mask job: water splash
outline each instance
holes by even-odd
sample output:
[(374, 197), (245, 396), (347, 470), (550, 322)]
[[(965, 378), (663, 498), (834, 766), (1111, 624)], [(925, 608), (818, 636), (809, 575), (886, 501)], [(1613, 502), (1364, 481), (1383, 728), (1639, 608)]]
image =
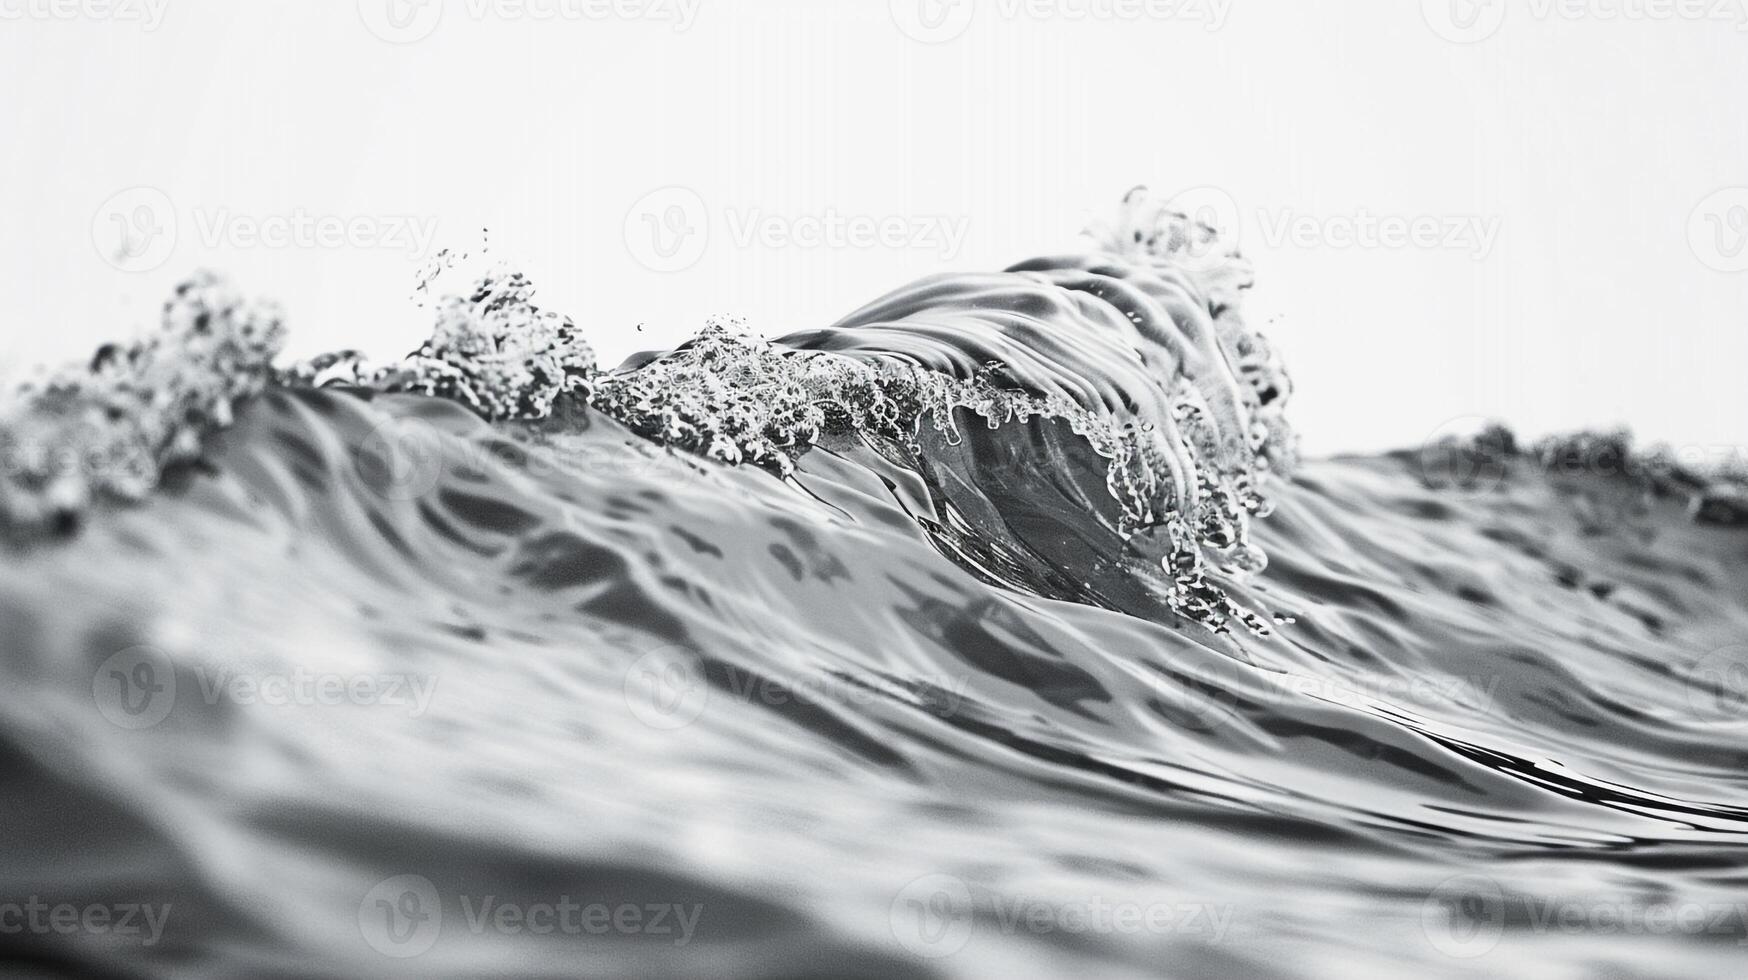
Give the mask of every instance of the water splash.
[(63, 369), (42, 382), (26, 383), (0, 404), (0, 457), (7, 463), (0, 477), (0, 531), (14, 541), (50, 530), (71, 530), (95, 500), (139, 501), (161, 482), (166, 472), (199, 457), (208, 437), (232, 423), (234, 404), (261, 391), (272, 380), (271, 363), (286, 339), (280, 312), (273, 305), (249, 303), (215, 274), (203, 272), (180, 284), (164, 307), (158, 332), (130, 345), (104, 344), (86, 365)]
[[(35, 461), (1, 483), (8, 531), (71, 525), (84, 501), (152, 499), (84, 523), (83, 534), (0, 560), (0, 616), (7, 643), (0, 760), (15, 777), (13, 892), (76, 905), (174, 905), (162, 943), (140, 949), (107, 932), (19, 936), (14, 953), (55, 974), (477, 977), (481, 962), (649, 976), (1311, 975), (1728, 975), (1741, 956), (1748, 744), (1741, 538), (1685, 520), (1687, 500), (1715, 502), (1701, 521), (1729, 520), (1706, 474), (1671, 456), (1667, 487), (1601, 465), (1657, 459), (1609, 432), (1524, 448), (1498, 429), (1445, 467), (1467, 481), (1428, 488), (1412, 454), (1307, 462), (1293, 480), (1285, 372), (1239, 313), (1250, 271), (1204, 225), (1136, 200), (1091, 250), (902, 288), (831, 326), (769, 342), (719, 320), (681, 349), (602, 371), (568, 320), (539, 311), (525, 279), (497, 273), (438, 302), (432, 339), (386, 367), (348, 351), (272, 372), (278, 325), (206, 277), (185, 288), (152, 340), (106, 353), (0, 408), (13, 460), (19, 443), (121, 451), (136, 479)], [(707, 910), (685, 946), (658, 935), (481, 934), (456, 915), (473, 896), (531, 909), (586, 888), (591, 899)], [(1030, 910), (1159, 909), (1160, 897), (1221, 916), (1218, 934), (1024, 928)], [(360, 917), (411, 879), (453, 912), (418, 956)], [(1569, 911), (1613, 909), (1616, 924), (1696, 906), (1729, 913), (1664, 936), (1609, 929), (1545, 933)], [(1240, 619), (1248, 606), (1293, 626), (1271, 641), (1184, 627)], [(383, 465), (404, 428), (420, 433), (416, 466)], [(1267, 549), (1271, 574), (1245, 580), (1245, 558)]]
[[(920, 457), (919, 431), (926, 425), (955, 443), (961, 417), (976, 417), (992, 428), (1048, 420), (1064, 422), (1104, 463), (1106, 488), (1119, 509), (1116, 533), (1167, 572), (1167, 601), (1179, 612), (1218, 631), (1234, 618), (1261, 633), (1264, 619), (1233, 601), (1219, 579), (1241, 579), (1262, 570), (1267, 558), (1250, 541), (1250, 520), (1271, 510), (1266, 485), (1296, 462), (1296, 438), (1284, 416), (1292, 382), (1271, 345), (1242, 315), (1254, 271), (1226, 236), (1136, 187), (1109, 220), (1088, 230), (1089, 250), (1021, 263), (1003, 272), (930, 277), (877, 300), (834, 325), (769, 341), (749, 335), (734, 321), (714, 321), (679, 349), (606, 371), (572, 319), (538, 307), (532, 282), (501, 266), (435, 301), (432, 334), (415, 352), (385, 365), (373, 365), (359, 350), (338, 351), (275, 370), (270, 364), (285, 340), (277, 310), (246, 304), (219, 278), (205, 272), (177, 289), (157, 334), (129, 348), (105, 347), (87, 368), (65, 371), (9, 400), (0, 421), (8, 468), (0, 487), (0, 518), (12, 539), (73, 525), (93, 501), (137, 501), (230, 421), (234, 404), (271, 384), (288, 387), (348, 386), (448, 399), (491, 421), (550, 419), (573, 405), (601, 411), (647, 439), (727, 464), (754, 464), (787, 478), (799, 458), (826, 437), (857, 435)], [(1535, 448), (1545, 467), (1612, 447), (1668, 482), (1693, 483), (1696, 516), (1723, 524), (1735, 520), (1738, 483), (1695, 474), (1597, 435)], [(420, 279), (422, 294), (464, 257), (444, 252)]]
[[(1209, 577), (1208, 558), (1226, 576), (1255, 573), (1266, 559), (1248, 540), (1248, 520), (1267, 511), (1266, 479), (1292, 466), (1295, 440), (1281, 413), (1291, 386), (1269, 344), (1240, 317), (1242, 291), (1250, 285), (1249, 265), (1214, 232), (1160, 205), (1139, 188), (1124, 199), (1115, 226), (1092, 237), (1092, 253), (1037, 261), (987, 276), (936, 277), (895, 293), (831, 328), (767, 343), (724, 321), (714, 322), (678, 350), (614, 371), (602, 371), (571, 320), (537, 308), (532, 285), (517, 272), (486, 273), (465, 295), (441, 299), (433, 335), (414, 355), (386, 367), (370, 367), (357, 351), (344, 351), (300, 364), (282, 374), (282, 384), (343, 384), (448, 398), (492, 420), (547, 419), (573, 397), (649, 439), (728, 464), (750, 463), (787, 477), (796, 459), (826, 435), (861, 434), (919, 453), (917, 429), (925, 423), (952, 438), (960, 409), (995, 427), (1046, 419), (1065, 421), (1106, 463), (1106, 486), (1120, 507), (1120, 536), (1149, 548), (1170, 582), (1168, 602), (1188, 617), (1220, 630), (1233, 617), (1262, 632), (1263, 619), (1233, 603)], [(1205, 276), (1184, 262), (1212, 250), (1221, 258)]]

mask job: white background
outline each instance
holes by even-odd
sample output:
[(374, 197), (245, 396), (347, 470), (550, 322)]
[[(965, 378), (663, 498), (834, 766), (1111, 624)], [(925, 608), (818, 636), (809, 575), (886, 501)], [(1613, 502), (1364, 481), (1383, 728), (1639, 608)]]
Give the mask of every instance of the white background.
[[(676, 344), (712, 314), (734, 314), (768, 335), (825, 323), (915, 276), (945, 269), (988, 269), (1073, 246), (1077, 230), (1137, 182), (1168, 192), (1213, 184), (1238, 203), (1244, 246), (1260, 268), (1253, 308), (1272, 328), (1299, 386), (1292, 415), (1314, 453), (1414, 445), (1454, 416), (1494, 415), (1529, 433), (1619, 423), (1675, 444), (1725, 446), (1748, 441), (1748, 273), (1725, 271), (1747, 262), (1748, 191), (1713, 194), (1748, 184), (1748, 39), (1733, 1), (1722, 21), (1631, 0), (1578, 4), (1567, 17), (1535, 3), (1231, 1), (1216, 29), (1205, 8), (1078, 17), (1090, 0), (1006, 8), (1004, 0), (702, 0), (686, 30), (673, 20), (678, 0), (592, 17), (544, 17), (556, 0), (473, 10), (465, 0), (402, 7), (418, 40), (384, 41), (387, 0), (118, 0), (0, 0), (0, 210), (11, 224), (0, 238), (0, 355), (10, 376), (146, 328), (176, 278), (206, 265), (288, 308), (295, 356), (346, 345), (397, 356), (425, 335), (423, 316), (408, 299), (418, 264), (405, 247), (267, 247), (209, 233), (212, 222), (304, 215), (437, 222), (437, 244), (469, 250), (489, 227), (491, 252), (532, 274), (549, 304), (583, 323), (610, 364), (635, 349)], [(1269, 229), (1284, 217), (1329, 221), (1368, 214), (1499, 223), (1492, 251), (1276, 241)], [(792, 230), (826, 211), (878, 219), (966, 221), (963, 248), (739, 243), (728, 225), (756, 214)], [(680, 272), (655, 272), (637, 256), (638, 201), (670, 184), (696, 192), (709, 227), (702, 254)], [(163, 192), (177, 229), (156, 269), (116, 268), (115, 194), (140, 185)], [(939, 44), (909, 37), (930, 11), (946, 18)]]

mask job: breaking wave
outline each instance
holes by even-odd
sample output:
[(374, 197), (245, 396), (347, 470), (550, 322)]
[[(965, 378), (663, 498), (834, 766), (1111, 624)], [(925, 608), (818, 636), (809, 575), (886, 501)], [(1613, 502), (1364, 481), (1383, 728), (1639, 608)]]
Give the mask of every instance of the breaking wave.
[(1298, 461), (1287, 420), (1289, 376), (1242, 311), (1253, 270), (1217, 232), (1135, 191), (1077, 252), (906, 285), (829, 326), (766, 340), (722, 319), (680, 347), (603, 368), (574, 322), (539, 308), (526, 278), (500, 269), (435, 302), (431, 339), (384, 364), (351, 350), (281, 366), (282, 318), (206, 274), (178, 289), (156, 334), (35, 382), (0, 406), (1, 625), (0, 757), (10, 790), (0, 908), (104, 908), (108, 925), (9, 932), (8, 965), (25, 974), (137, 976), (1010, 976), (1705, 975), (1737, 963), (1747, 929), (1748, 616), (1740, 477), (1699, 471), (1607, 432), (1520, 446), (1505, 429), (1383, 456)]

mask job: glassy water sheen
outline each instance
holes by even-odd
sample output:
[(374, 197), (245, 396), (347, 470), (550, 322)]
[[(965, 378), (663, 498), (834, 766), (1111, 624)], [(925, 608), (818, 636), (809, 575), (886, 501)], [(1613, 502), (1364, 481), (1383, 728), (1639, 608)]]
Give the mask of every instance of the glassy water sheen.
[(580, 327), (534, 308), (527, 282), (501, 274), (440, 303), (433, 339), (408, 359), (377, 367), (348, 352), (277, 370), (280, 320), (203, 276), (167, 304), (164, 331), (21, 392), (3, 411), (0, 757), (5, 789), (0, 948), (17, 975), (229, 977), (1735, 976), (1748, 964), (1748, 532), (1730, 525), (1729, 493), (1603, 436), (1517, 452), (1504, 437), (1368, 458), (1295, 461), (1285, 370), (1240, 313), (1250, 268), (1211, 231), (1134, 195), (1080, 253), (910, 285), (831, 326), (767, 343), (715, 324), (682, 349), (599, 371)]

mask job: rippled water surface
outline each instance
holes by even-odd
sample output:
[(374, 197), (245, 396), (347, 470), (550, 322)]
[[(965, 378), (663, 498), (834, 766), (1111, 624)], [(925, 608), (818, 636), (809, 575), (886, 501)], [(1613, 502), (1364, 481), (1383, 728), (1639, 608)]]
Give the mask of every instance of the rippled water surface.
[[(127, 507), (96, 480), (92, 507), (52, 506), (54, 481), (14, 475), (11, 542), (0, 570), (0, 757), (6, 788), (0, 886), (11, 903), (134, 912), (133, 931), (84, 919), (11, 930), (0, 946), (22, 974), (228, 977), (1737, 976), (1748, 961), (1748, 530), (1695, 522), (1679, 485), (1501, 453), (1475, 461), (1424, 453), (1294, 462), (1279, 412), (1286, 377), (1237, 316), (1235, 267), (1171, 265), (1183, 242), (1150, 243), (911, 286), (833, 326), (766, 347), (725, 335), (600, 376), (521, 352), (489, 371), (437, 348), (400, 383), (355, 372), (338, 387), (289, 376), (245, 385), (248, 344), (219, 345), (237, 411), (173, 454), (154, 493)], [(89, 406), (81, 393), (11, 422), (13, 435), (62, 431)]]

